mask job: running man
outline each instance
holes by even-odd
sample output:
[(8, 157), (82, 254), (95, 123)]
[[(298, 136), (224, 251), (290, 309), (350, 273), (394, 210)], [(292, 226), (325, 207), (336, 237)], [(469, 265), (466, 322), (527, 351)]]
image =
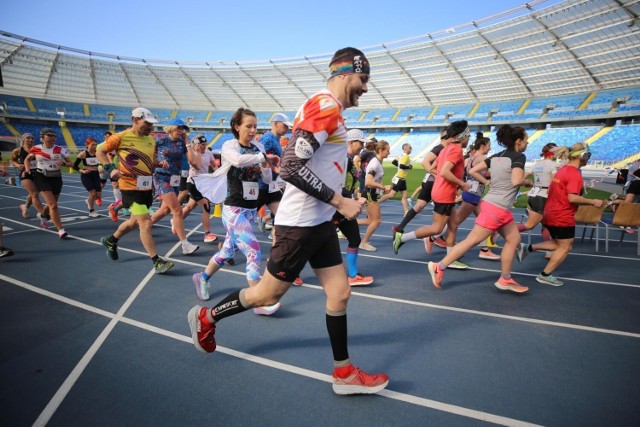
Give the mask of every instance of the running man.
[[(101, 238), (101, 243), (107, 250), (108, 257), (113, 260), (118, 260), (117, 246), (120, 239), (135, 228), (139, 226), (140, 239), (154, 266), (155, 272), (163, 275), (175, 265), (171, 262), (158, 257), (152, 233), (152, 222), (149, 209), (153, 201), (153, 167), (159, 165), (156, 161), (156, 146), (154, 138), (150, 135), (154, 125), (157, 121), (156, 117), (148, 110), (144, 108), (137, 108), (132, 111), (132, 126), (124, 131), (110, 136), (106, 142), (97, 149), (96, 154), (100, 162), (113, 180), (117, 179), (122, 196), (123, 207), (131, 210), (131, 215), (129, 219), (121, 223), (118, 228), (112, 235)], [(118, 162), (116, 167), (107, 156), (110, 151), (115, 151)]]
[(366, 92), (369, 79), (369, 63), (362, 52), (353, 48), (344, 48), (335, 53), (330, 64), (330, 76), (326, 88), (314, 95), (299, 109), (294, 122), (292, 139), (285, 150), (281, 167), (281, 176), (287, 183), (275, 225), (275, 243), (271, 248), (266, 271), (256, 286), (231, 293), (212, 308), (194, 306), (188, 314), (188, 318), (194, 344), (199, 351), (215, 352), (216, 344), (214, 333), (218, 322), (225, 318), (245, 311), (253, 307), (276, 304), (287, 291), (306, 263), (310, 263), (326, 294), (326, 323), (334, 358), (333, 389), (336, 394), (376, 393), (386, 387), (389, 380), (386, 374), (368, 375), (351, 363), (347, 347), (347, 305), (351, 291), (342, 261), (339, 244), (332, 218), (336, 210), (349, 219), (355, 218), (362, 210), (361, 202), (341, 196), (347, 157), (346, 130), (342, 113), (344, 109), (357, 106), (360, 96)]

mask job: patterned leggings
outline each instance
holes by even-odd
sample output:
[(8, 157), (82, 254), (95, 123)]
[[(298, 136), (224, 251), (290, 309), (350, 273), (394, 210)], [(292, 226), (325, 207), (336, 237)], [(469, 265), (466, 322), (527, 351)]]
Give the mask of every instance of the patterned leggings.
[(252, 230), (252, 225), (255, 221), (256, 215), (256, 209), (251, 209), (224, 205), (222, 212), (222, 222), (226, 229), (226, 236), (221, 250), (212, 256), (213, 259), (219, 266), (223, 266), (225, 261), (231, 259), (235, 253), (239, 251), (243, 253), (247, 260), (246, 265), (247, 281), (258, 281), (261, 277), (260, 265), (261, 255), (261, 251), (260, 246)]

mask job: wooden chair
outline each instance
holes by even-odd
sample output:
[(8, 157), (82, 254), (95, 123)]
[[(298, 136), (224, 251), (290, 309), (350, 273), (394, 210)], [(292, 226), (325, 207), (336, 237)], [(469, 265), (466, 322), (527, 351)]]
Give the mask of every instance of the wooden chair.
[(575, 215), (576, 226), (583, 225), (582, 241), (584, 241), (585, 233), (588, 227), (592, 229), (591, 238), (592, 240), (594, 231), (596, 236), (596, 243), (595, 245), (596, 253), (599, 249), (599, 225), (606, 205), (600, 208), (595, 207), (591, 205), (580, 205)]
[[(609, 229), (615, 227), (629, 227), (640, 228), (640, 203), (628, 203), (624, 202), (619, 204), (613, 217), (611, 223), (600, 221), (605, 227), (605, 252), (608, 252), (609, 234)], [(637, 254), (640, 255), (640, 233), (636, 230), (638, 238)], [(626, 232), (623, 228), (621, 233)]]

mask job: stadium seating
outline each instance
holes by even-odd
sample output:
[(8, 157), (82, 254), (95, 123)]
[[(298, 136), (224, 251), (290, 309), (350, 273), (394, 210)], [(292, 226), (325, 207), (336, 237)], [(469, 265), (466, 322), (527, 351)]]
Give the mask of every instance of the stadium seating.
[[(392, 146), (391, 157), (400, 154), (402, 142), (412, 143), (414, 157), (425, 150), (437, 136), (438, 132), (454, 120), (467, 119), (473, 127), (482, 129), (495, 142), (495, 128), (500, 123), (527, 123), (529, 136), (537, 131), (531, 126), (543, 127), (548, 119), (553, 126), (541, 132), (532, 139), (526, 154), (529, 159), (538, 158), (542, 146), (550, 141), (567, 146), (593, 136), (602, 126), (601, 117), (617, 118), (613, 113), (617, 113), (624, 117), (640, 111), (640, 87), (531, 99), (522, 114), (517, 114), (525, 104), (525, 99), (484, 102), (473, 104), (377, 109), (348, 109), (343, 113), (348, 128), (360, 128), (368, 134), (375, 133), (376, 137), (387, 140)], [(80, 148), (89, 135), (101, 142), (103, 133), (110, 124), (120, 130), (129, 125), (132, 106), (85, 104), (45, 99), (39, 99), (0, 94), (0, 104), (3, 108), (2, 114), (19, 133), (30, 132), (37, 135), (41, 127), (51, 127), (60, 132), (59, 122), (64, 119), (76, 145)], [(233, 135), (229, 131), (230, 119), (235, 111), (210, 111), (164, 108), (148, 107), (158, 117), (160, 126), (167, 124), (174, 116), (190, 123), (193, 133), (203, 133), (218, 148)], [(593, 141), (594, 159), (608, 164), (622, 160), (640, 151), (637, 134), (639, 126), (615, 125), (612, 131)], [(270, 119), (276, 111), (256, 111), (259, 129), (264, 131), (270, 128)], [(2, 125), (0, 132), (6, 136), (12, 136), (11, 130)], [(581, 120), (580, 126), (570, 124), (572, 120)], [(286, 111), (292, 121), (296, 112)], [(66, 143), (61, 136), (58, 143)], [(494, 145), (494, 152), (501, 148)]]

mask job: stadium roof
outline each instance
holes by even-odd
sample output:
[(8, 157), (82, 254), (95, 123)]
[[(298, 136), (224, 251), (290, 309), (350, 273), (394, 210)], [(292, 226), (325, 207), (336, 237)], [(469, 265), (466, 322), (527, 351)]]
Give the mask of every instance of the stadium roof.
[[(640, 85), (640, 0), (568, 0), (544, 8), (545, 0), (535, 0), (499, 14), (438, 32), (364, 48), (372, 69), (369, 93), (362, 100), (360, 108), (371, 109), (463, 104), (560, 95)], [(240, 105), (259, 111), (294, 111), (309, 96), (324, 86), (330, 56), (326, 55), (247, 62), (184, 62), (124, 57), (75, 49), (32, 39), (0, 30), (0, 65), (5, 81), (0, 93), (85, 103), (201, 110), (234, 110)]]

